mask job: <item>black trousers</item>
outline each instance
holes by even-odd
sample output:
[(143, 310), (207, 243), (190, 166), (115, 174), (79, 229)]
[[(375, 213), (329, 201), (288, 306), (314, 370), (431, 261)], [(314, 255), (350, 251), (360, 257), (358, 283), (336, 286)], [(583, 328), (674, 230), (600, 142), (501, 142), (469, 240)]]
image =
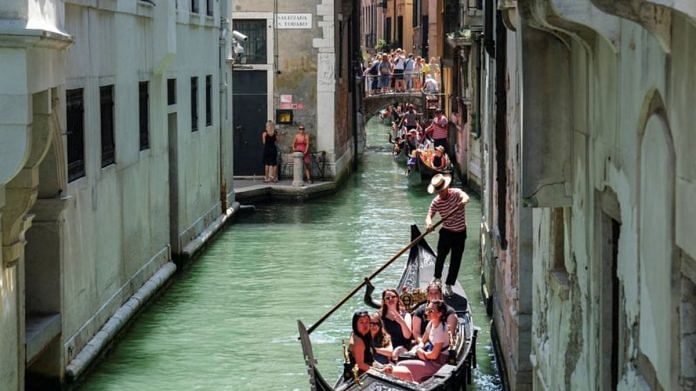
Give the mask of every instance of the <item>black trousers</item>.
[(457, 279), (458, 274), (464, 249), (467, 235), (465, 230), (461, 232), (456, 232), (442, 228), (439, 232), (439, 238), (437, 248), (437, 256), (435, 265), (434, 278), (441, 278), (445, 259), (451, 250), (450, 264), (445, 284), (450, 285), (454, 285)]

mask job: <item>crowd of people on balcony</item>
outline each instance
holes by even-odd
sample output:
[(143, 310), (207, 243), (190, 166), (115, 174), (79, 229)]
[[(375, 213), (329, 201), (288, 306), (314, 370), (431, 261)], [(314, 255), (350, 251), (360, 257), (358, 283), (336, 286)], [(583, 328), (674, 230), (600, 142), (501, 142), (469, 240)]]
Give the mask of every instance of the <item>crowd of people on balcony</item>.
[(378, 53), (368, 60), (363, 73), (366, 95), (370, 95), (390, 93), (422, 92), (432, 94), (438, 93), (440, 89), (437, 81), (440, 71), (439, 63), (434, 56), (428, 63), (425, 59), (412, 53), (407, 53), (399, 48), (388, 53)]

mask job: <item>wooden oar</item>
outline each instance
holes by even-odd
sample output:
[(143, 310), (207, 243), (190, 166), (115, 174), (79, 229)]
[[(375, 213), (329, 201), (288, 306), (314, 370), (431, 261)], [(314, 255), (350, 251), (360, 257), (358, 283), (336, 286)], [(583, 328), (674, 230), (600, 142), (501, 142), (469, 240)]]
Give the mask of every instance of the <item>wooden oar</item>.
[(367, 277), (357, 286), (350, 292), (337, 304), (331, 309), (306, 331), (310, 334), (332, 314), (346, 302), (370, 280), (376, 276), (397, 259), (405, 252), (415, 245), (428, 234), (434, 230), (438, 226), (459, 210), (454, 210), (445, 216), (439, 221), (433, 225), (432, 230), (427, 230), (403, 248), (383, 265), (368, 277)]

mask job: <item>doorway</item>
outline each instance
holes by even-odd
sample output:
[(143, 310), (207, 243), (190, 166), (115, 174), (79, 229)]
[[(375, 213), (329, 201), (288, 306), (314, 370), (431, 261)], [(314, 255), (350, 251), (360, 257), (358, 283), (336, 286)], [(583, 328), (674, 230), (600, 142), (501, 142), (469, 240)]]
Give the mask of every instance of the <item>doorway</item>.
[(601, 389), (616, 389), (619, 380), (621, 360), (622, 314), (623, 310), (621, 306), (622, 295), (621, 284), (617, 272), (619, 241), (621, 232), (620, 207), (615, 193), (606, 189), (600, 196), (601, 211), (599, 216), (600, 254), (599, 260), (601, 273), (599, 290), (600, 304), (599, 324), (600, 336), (600, 356), (603, 362), (600, 366), (601, 376)]
[(248, 176), (263, 175), (264, 170), (262, 156), (263, 147), (261, 139), (261, 134), (267, 119), (267, 71), (234, 70), (233, 75), (233, 140), (234, 176)]

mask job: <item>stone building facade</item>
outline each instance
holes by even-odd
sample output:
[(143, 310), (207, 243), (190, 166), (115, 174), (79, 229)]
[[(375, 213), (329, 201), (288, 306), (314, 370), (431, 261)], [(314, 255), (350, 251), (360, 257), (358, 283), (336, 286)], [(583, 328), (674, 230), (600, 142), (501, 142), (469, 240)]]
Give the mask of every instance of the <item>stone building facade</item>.
[(2, 246), (0, 274), (0, 382), (2, 390), (21, 390), (26, 386), (51, 387), (79, 376), (115, 334), (176, 269), (172, 259), (189, 257), (233, 212), (231, 131), (226, 35), (227, 1), (152, 2), (135, 0), (77, 1), (9, 0), (0, 5), (0, 203)]
[[(322, 175), (328, 178), (342, 178), (349, 172), (356, 155), (352, 122), (355, 116), (348, 84), (352, 83), (353, 67), (350, 50), (351, 34), (351, 2), (345, 2), (346, 11), (340, 1), (328, 0), (308, 0), (288, 2), (273, 0), (237, 0), (232, 9), (233, 28), (249, 36), (249, 40), (241, 43), (245, 50), (243, 60), (235, 63), (234, 70), (235, 110), (235, 148), (239, 148), (241, 161), (235, 159), (235, 169), (238, 175), (250, 175), (263, 168), (255, 162), (260, 161), (261, 135), (266, 120), (275, 120), (281, 133), (279, 146), (282, 153), (281, 174), (291, 175), (290, 151), (298, 125), (303, 124), (310, 136), (311, 152), (325, 159), (324, 172), (317, 172), (318, 167), (314, 164), (313, 175)], [(252, 94), (261, 99), (252, 107), (242, 108)], [(251, 160), (255, 163), (254, 168), (244, 172), (237, 169)], [(246, 95), (241, 85), (253, 84), (254, 92)], [(250, 154), (245, 158), (240, 154)]]
[(483, 115), (483, 200), (482, 261), (505, 373), (511, 389), (693, 389), (696, 376), (695, 352), (696, 258), (693, 221), (696, 175), (691, 156), (696, 137), (691, 127), (696, 115), (689, 105), (696, 97), (696, 75), (693, 71), (696, 52), (696, 8), (688, 1), (527, 1), (484, 1), (492, 15), (484, 21), (492, 49), (488, 54), (487, 103)]

